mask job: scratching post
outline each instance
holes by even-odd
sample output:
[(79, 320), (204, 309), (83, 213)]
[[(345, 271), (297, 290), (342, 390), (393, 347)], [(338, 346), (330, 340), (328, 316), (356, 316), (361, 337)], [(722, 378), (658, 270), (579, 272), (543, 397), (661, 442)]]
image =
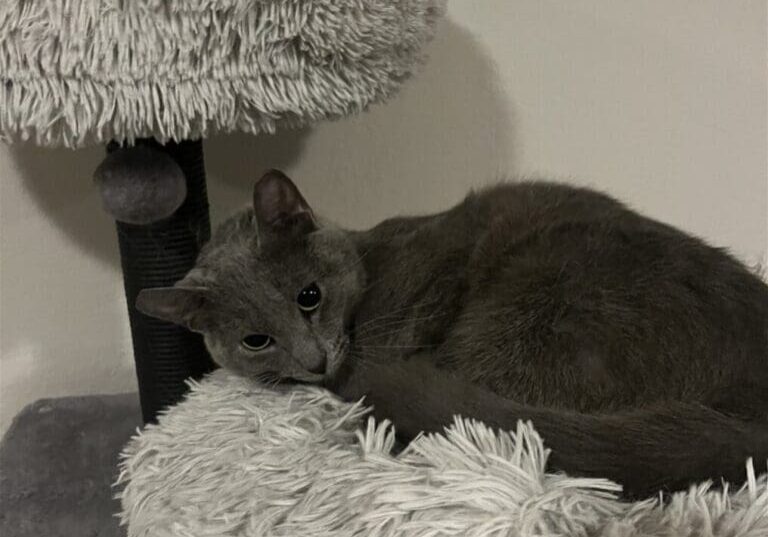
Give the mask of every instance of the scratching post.
[[(145, 225), (117, 221), (117, 232), (132, 336), (142, 412), (145, 423), (154, 421), (158, 411), (177, 402), (185, 391), (184, 380), (189, 377), (198, 378), (213, 369), (213, 364), (206, 350), (201, 336), (176, 325), (150, 318), (137, 311), (135, 307), (136, 297), (141, 289), (158, 286), (170, 286), (184, 276), (192, 267), (201, 246), (210, 238), (210, 229), (202, 141), (161, 144), (149, 141), (141, 142), (166, 153), (179, 165), (185, 178), (187, 195), (181, 207), (168, 218)], [(112, 144), (109, 149), (116, 150), (116, 145)]]

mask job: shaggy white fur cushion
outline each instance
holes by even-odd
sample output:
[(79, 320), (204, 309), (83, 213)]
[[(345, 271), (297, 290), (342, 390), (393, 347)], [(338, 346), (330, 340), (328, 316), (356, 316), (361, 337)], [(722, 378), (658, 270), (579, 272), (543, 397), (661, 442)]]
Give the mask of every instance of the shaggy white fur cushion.
[(430, 39), (445, 0), (52, 0), (0, 1), (0, 141), (35, 139), (38, 144), (76, 147), (91, 143), (153, 136), (160, 141), (199, 138), (213, 131), (274, 132), (279, 126), (296, 126), (355, 113), (391, 96), (422, 60), (422, 46)]
[(387, 423), (364, 422), (365, 407), (345, 403), (318, 387), (270, 388), (219, 370), (200, 383), (193, 383), (189, 397), (135, 436), (124, 450), (119, 481), (123, 510), (121, 516), (130, 537), (195, 536), (479, 536), (522, 535), (573, 536), (694, 536), (768, 537), (768, 481), (765, 476), (756, 479), (750, 463), (748, 484), (737, 492), (712, 491), (706, 483), (674, 496), (665, 506), (654, 500), (631, 504), (616, 500), (618, 486), (606, 480), (569, 477), (544, 471), (548, 452), (530, 424), (519, 424), (515, 433), (496, 433), (476, 421), (458, 419), (444, 434), (422, 436), (397, 457), (390, 454), (394, 433)]

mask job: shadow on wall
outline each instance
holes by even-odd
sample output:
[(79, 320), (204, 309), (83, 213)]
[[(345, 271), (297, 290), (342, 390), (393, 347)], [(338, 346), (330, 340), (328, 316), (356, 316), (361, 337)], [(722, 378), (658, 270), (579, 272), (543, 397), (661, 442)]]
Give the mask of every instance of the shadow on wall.
[[(396, 214), (419, 213), (443, 209), (461, 199), (471, 187), (501, 179), (515, 172), (514, 116), (500, 87), (493, 61), (469, 33), (449, 18), (440, 23), (436, 37), (427, 50), (428, 59), (422, 70), (391, 100), (355, 117), (319, 124), (313, 128), (257, 140), (243, 135), (214, 136), (207, 143), (207, 159), (210, 178), (209, 187), (215, 220), (249, 203), (253, 183), (264, 169), (275, 167), (282, 169), (295, 179), (311, 204), (324, 215), (350, 227), (365, 227)], [(286, 145), (303, 144), (300, 159)]]
[[(513, 171), (514, 154), (512, 119), (497, 85), (494, 64), (467, 32), (448, 19), (444, 20), (428, 50), (429, 58), (422, 72), (407, 83), (394, 99), (358, 116), (307, 128), (258, 137), (241, 134), (214, 135), (205, 142), (213, 223), (250, 201), (252, 182), (267, 168), (281, 168), (294, 175), (312, 203), (322, 211), (332, 210), (332, 218), (353, 226), (369, 225), (392, 214), (436, 210), (456, 202), (470, 188)], [(100, 206), (100, 200), (92, 182), (92, 174), (106, 151), (99, 147), (76, 151), (18, 145), (11, 152), (23, 175), (25, 187), (44, 213), (88, 255), (96, 256), (114, 266), (119, 265), (114, 227)]]
[(42, 212), (69, 238), (80, 247), (85, 255), (94, 256), (118, 265), (116, 233), (114, 223), (101, 208), (101, 200), (92, 183), (93, 172), (106, 154), (105, 147), (91, 147), (75, 151), (63, 148), (42, 148), (29, 144), (19, 144), (11, 147), (9, 152), (18, 166), (25, 187)]
[(313, 127), (308, 126), (300, 129), (284, 130), (272, 135), (253, 136), (242, 133), (224, 134), (216, 134), (205, 141), (206, 168), (208, 173), (208, 189), (211, 208), (211, 221), (214, 226), (228, 215), (250, 203), (253, 183), (267, 169), (275, 168), (285, 170), (293, 168), (296, 162), (303, 158), (302, 152), (307, 138), (311, 135)]

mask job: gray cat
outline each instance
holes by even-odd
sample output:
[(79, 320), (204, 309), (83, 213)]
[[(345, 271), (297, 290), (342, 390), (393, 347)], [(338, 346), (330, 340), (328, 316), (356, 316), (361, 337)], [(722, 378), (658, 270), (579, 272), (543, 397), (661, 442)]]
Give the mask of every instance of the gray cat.
[(755, 456), (759, 468), (768, 458), (768, 286), (730, 255), (668, 226), (639, 215), (610, 197), (593, 191), (545, 182), (504, 184), (473, 193), (452, 209), (435, 215), (389, 219), (365, 232), (344, 231), (317, 218), (294, 184), (279, 171), (270, 171), (255, 186), (253, 207), (223, 224), (203, 250), (195, 268), (173, 288), (143, 290), (137, 304), (144, 313), (201, 331), (215, 361), (237, 373), (266, 380), (320, 383), (351, 399), (366, 395), (379, 418), (391, 418), (403, 438), (443, 428), (457, 412), (511, 430), (519, 419), (531, 419), (552, 451), (551, 468), (579, 475), (610, 477), (623, 485), (629, 498), (685, 487), (691, 482), (709, 478), (743, 481), (745, 459)]

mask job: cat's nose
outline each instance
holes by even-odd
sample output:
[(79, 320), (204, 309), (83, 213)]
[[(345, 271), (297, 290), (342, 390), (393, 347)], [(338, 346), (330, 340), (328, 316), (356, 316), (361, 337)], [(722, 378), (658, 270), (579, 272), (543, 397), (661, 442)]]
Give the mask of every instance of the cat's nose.
[(318, 374), (325, 374), (326, 370), (327, 361), (326, 356), (322, 356), (321, 358), (314, 363), (310, 365), (306, 366), (307, 371), (311, 373)]
[(301, 353), (297, 353), (296, 357), (298, 362), (305, 371), (315, 374), (324, 374), (326, 371), (327, 358), (326, 353), (319, 349), (309, 349)]

